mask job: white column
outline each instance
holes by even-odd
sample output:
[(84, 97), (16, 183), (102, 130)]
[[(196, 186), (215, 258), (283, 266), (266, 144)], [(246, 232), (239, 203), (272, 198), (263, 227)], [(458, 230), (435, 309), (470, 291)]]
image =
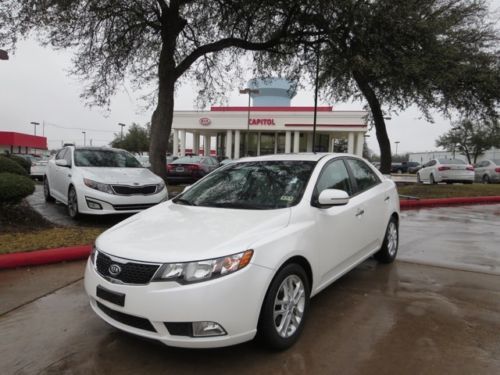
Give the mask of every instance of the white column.
[(364, 133), (358, 132), (357, 134), (356, 149), (355, 151), (356, 155), (361, 156), (363, 155), (364, 137)]
[(204, 135), (204, 156), (210, 156), (211, 143), (211, 139), (210, 135)]
[(186, 140), (186, 131), (184, 130), (180, 130), (180, 156), (185, 156)]
[(291, 133), (290, 131), (286, 131), (285, 136), (285, 153), (290, 153), (291, 151)]
[(227, 130), (226, 139), (225, 152), (225, 156), (229, 158), (230, 159), (232, 159), (232, 132), (231, 130)]
[(261, 133), (259, 132), (257, 132), (257, 156), (260, 156), (260, 147)]
[(200, 136), (197, 132), (193, 132), (193, 152), (196, 156), (197, 155), (199, 154), (200, 142)]
[(347, 152), (351, 154), (355, 153), (354, 152), (354, 134), (353, 132), (349, 132), (348, 135), (348, 145)]
[(179, 156), (179, 131), (176, 129), (174, 129), (173, 132), (173, 156)]
[(300, 133), (299, 131), (295, 131), (294, 133), (293, 150), (294, 153), (298, 153), (299, 152), (300, 142)]
[(333, 149), (334, 139), (332, 134), (329, 134), (328, 153), (329, 152), (333, 152)]
[(276, 131), (274, 134), (274, 154), (277, 154), (278, 152), (278, 134)]
[(307, 137), (307, 152), (312, 152), (313, 150), (313, 138), (312, 133), (305, 133)]
[(238, 130), (235, 131), (234, 148), (234, 159), (239, 159), (240, 157), (240, 131)]

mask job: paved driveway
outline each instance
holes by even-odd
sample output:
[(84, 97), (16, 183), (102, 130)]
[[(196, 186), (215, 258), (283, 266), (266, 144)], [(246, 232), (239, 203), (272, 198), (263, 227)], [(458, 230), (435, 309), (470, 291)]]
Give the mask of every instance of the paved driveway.
[[(399, 260), (388, 267), (368, 260), (313, 299), (308, 323), (299, 342), (290, 350), (278, 353), (268, 352), (254, 342), (216, 350), (191, 350), (171, 348), (120, 332), (103, 322), (92, 313), (78, 276), (83, 270), (83, 262), (72, 264), (73, 272), (62, 272), (62, 265), (30, 271), (26, 269), (0, 272), (0, 295), (20, 293), (27, 278), (38, 279), (38, 283), (30, 281), (44, 297), (21, 301), (18, 307), (0, 315), (2, 374), (61, 374), (160, 374), (219, 374), (223, 373), (264, 374), (500, 374), (500, 300), (499, 251), (493, 244), (498, 242), (500, 205), (412, 211), (404, 213), (401, 228), (402, 237)], [(43, 281), (59, 272), (62, 278), (55, 290)]]

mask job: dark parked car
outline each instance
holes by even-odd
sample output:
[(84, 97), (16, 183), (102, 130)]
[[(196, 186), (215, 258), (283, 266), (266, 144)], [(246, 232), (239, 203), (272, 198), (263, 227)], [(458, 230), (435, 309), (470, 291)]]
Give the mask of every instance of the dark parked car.
[(167, 165), (167, 180), (170, 182), (194, 182), (219, 167), (219, 163), (215, 157), (207, 156), (183, 156), (168, 164)]
[(418, 162), (414, 162), (404, 161), (405, 162), (397, 163), (392, 163), (391, 166), (391, 173), (416, 173), (421, 167), (419, 163)]

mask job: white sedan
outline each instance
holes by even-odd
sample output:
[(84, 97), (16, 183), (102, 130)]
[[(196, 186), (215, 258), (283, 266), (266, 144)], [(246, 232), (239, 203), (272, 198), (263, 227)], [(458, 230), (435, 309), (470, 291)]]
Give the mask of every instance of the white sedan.
[(474, 167), (465, 163), (462, 159), (434, 159), (422, 166), (422, 168), (417, 173), (417, 183), (429, 182), (431, 184), (436, 184), (440, 182), (452, 183), (457, 182), (472, 184), (474, 180)]
[(74, 219), (80, 214), (93, 214), (97, 215), (123, 213), (133, 213), (143, 210), (168, 199), (167, 189), (163, 180), (144, 167), (129, 153), (123, 150), (107, 148), (67, 146), (62, 149), (49, 161), (44, 181), (44, 194), (47, 201), (57, 200), (68, 206), (68, 213)]
[(257, 334), (271, 347), (281, 349), (291, 346), (301, 334), (309, 311), (309, 300), (341, 276), (372, 255), (381, 263), (390, 263), (395, 259), (398, 247), (399, 201), (395, 184), (361, 158), (344, 154), (289, 154), (243, 159), (219, 168), (173, 199), (123, 221), (99, 236), (86, 267), (84, 284), (92, 308), (102, 319), (121, 330), (160, 341), (171, 346), (198, 348), (228, 346), (253, 339)]

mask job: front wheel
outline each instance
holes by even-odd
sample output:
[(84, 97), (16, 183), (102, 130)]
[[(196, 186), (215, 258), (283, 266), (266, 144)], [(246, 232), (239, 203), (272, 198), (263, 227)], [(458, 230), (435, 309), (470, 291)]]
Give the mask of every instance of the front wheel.
[(303, 330), (304, 324), (309, 308), (310, 287), (308, 279), (304, 270), (300, 265), (292, 263), (285, 266), (277, 273), (270, 286), (264, 300), (259, 320), (258, 329), (259, 338), (268, 346), (273, 349), (279, 350), (283, 350), (293, 345), (297, 340)]
[(72, 185), (69, 190), (68, 195), (68, 206), (67, 204), (68, 212), (69, 216), (73, 219), (77, 219), (79, 216), (78, 203), (77, 194), (75, 189)]
[(421, 174), (417, 173), (417, 182), (418, 184), (422, 184), (423, 182), (421, 179), (420, 175)]
[(55, 199), (51, 196), (49, 183), (47, 177), (45, 177), (44, 180), (44, 187), (43, 185), (44, 191), (44, 198), (46, 202), (53, 202), (54, 200)]
[(383, 243), (381, 248), (374, 256), (376, 260), (382, 263), (391, 263), (395, 260), (397, 253), (399, 241), (398, 225), (396, 220), (393, 216), (389, 222), (386, 231)]

